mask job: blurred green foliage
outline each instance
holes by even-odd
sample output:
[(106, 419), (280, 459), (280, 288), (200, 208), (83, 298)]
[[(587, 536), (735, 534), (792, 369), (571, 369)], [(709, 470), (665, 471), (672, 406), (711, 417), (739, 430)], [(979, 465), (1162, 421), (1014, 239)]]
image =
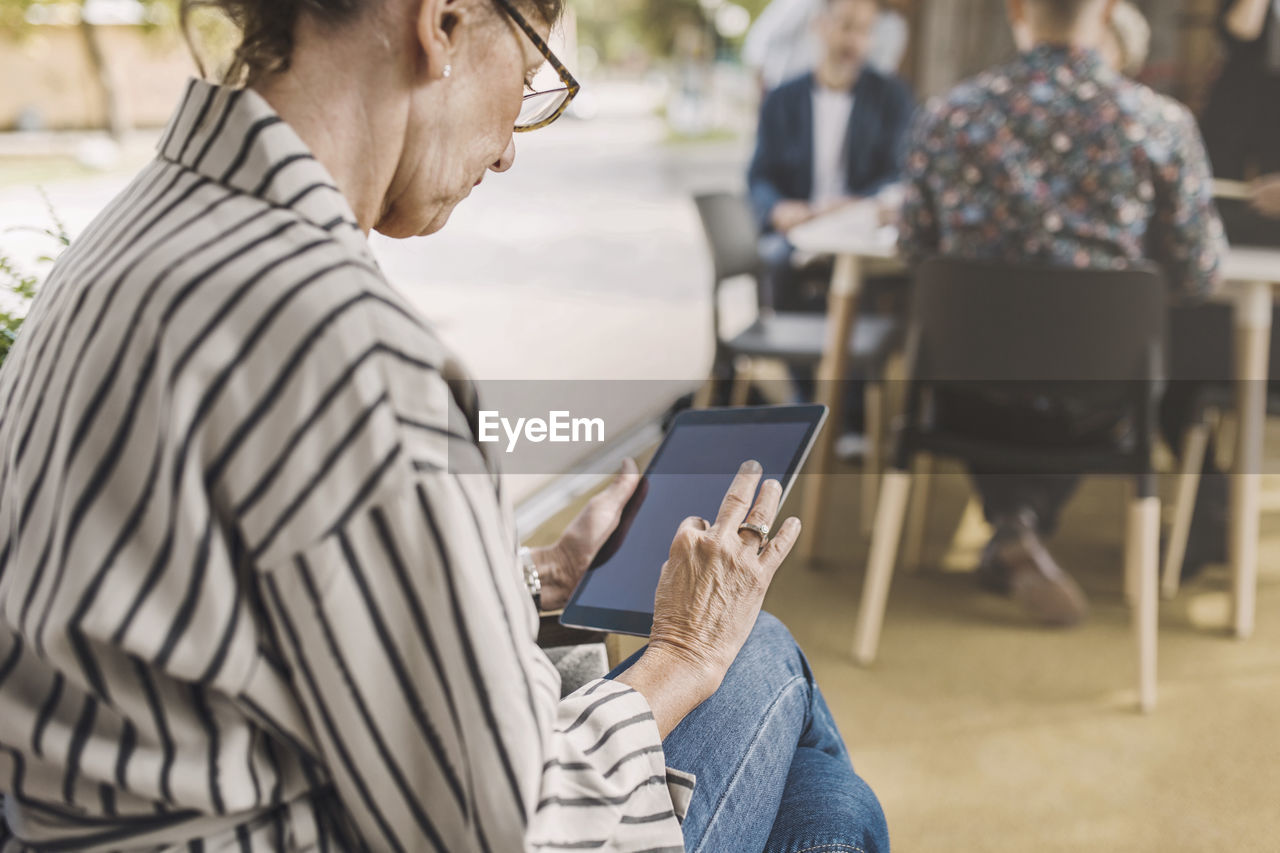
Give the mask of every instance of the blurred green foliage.
[(27, 30), (26, 13), (29, 7), (33, 5), (32, 0), (0, 0), (0, 31), (10, 35), (22, 34)]
[[(30, 302), (34, 297), (40, 283), (40, 275), (24, 268), (10, 257), (0, 247), (0, 291), (4, 296), (0, 303), (0, 365), (4, 361), (16, 340)], [(53, 248), (52, 252), (38, 258), (37, 263), (43, 267), (53, 264), (62, 250), (70, 245), (71, 238), (46, 196), (45, 200), (52, 226), (47, 228), (31, 227), (12, 228), (8, 231), (31, 231), (47, 238)]]
[(27, 303), (33, 298), (38, 284), (38, 278), (17, 268), (11, 259), (0, 251), (0, 289), (11, 293), (18, 304), (13, 311), (0, 307), (0, 364), (4, 361), (15, 340), (22, 323)]
[[(32, 7), (55, 5), (51, 0), (0, 0), (0, 31), (9, 35), (24, 35), (30, 28), (28, 21), (28, 12)], [(143, 27), (147, 29), (160, 29), (177, 21), (180, 0), (137, 0), (144, 9)], [(88, 0), (69, 0), (82, 8)], [(60, 0), (56, 5), (65, 5), (68, 0)]]
[[(682, 26), (706, 27), (708, 18), (698, 0), (569, 0), (569, 4), (577, 15), (578, 33), (581, 42), (594, 48), (605, 63), (624, 61), (639, 53), (652, 57), (666, 57), (674, 52), (677, 34)], [(725, 0), (747, 8), (754, 20), (770, 0)]]

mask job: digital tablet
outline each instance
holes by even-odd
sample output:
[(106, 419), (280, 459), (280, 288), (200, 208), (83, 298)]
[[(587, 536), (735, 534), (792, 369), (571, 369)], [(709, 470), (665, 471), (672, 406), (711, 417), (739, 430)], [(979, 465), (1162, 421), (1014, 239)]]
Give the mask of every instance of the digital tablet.
[(783, 502), (824, 422), (828, 410), (822, 404), (689, 410), (677, 415), (622, 514), (620, 522), (580, 582), (559, 620), (566, 626), (648, 637), (651, 630), (656, 588), (678, 526), (686, 517), (697, 516), (713, 521), (729, 487), (743, 462), (754, 458), (764, 468), (761, 480), (776, 479), (783, 485)]

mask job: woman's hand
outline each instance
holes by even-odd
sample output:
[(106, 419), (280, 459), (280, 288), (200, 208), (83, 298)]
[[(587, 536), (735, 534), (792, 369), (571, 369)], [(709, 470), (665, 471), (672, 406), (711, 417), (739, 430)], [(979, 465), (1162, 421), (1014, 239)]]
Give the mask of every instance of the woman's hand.
[(1259, 178), (1250, 185), (1250, 203), (1256, 211), (1266, 216), (1274, 218), (1280, 218), (1280, 174), (1271, 174)]
[(1227, 31), (1238, 40), (1246, 42), (1255, 41), (1261, 36), (1271, 4), (1271, 0), (1236, 0), (1225, 14), (1224, 23)]
[(550, 611), (562, 609), (583, 575), (609, 536), (617, 526), (622, 512), (641, 479), (635, 462), (628, 458), (624, 462), (621, 470), (607, 487), (591, 498), (565, 530), (555, 545), (532, 549), (534, 564), (538, 569), (542, 585), (541, 601), (543, 610)]
[(731, 485), (713, 525), (700, 518), (687, 518), (679, 527), (657, 589), (651, 638), (645, 654), (618, 679), (640, 691), (648, 700), (664, 737), (685, 715), (714, 692), (750, 634), (775, 573), (792, 548), (800, 532), (800, 520), (789, 517), (766, 544), (755, 531), (738, 529), (745, 522), (770, 528), (778, 510), (783, 490), (777, 480), (766, 481), (753, 505), (752, 498), (763, 474), (758, 462), (745, 462)]

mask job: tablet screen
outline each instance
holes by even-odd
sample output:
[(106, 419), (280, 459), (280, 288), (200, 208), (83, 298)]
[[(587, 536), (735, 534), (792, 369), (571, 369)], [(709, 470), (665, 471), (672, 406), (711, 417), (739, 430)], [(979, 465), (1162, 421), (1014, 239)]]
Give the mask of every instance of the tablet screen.
[[(702, 423), (677, 420), (649, 467), (613, 536), (607, 541), (576, 593), (570, 607), (652, 614), (657, 583), (677, 528), (687, 516), (700, 516), (713, 522), (729, 487), (742, 462), (753, 458), (762, 464), (764, 479), (777, 479), (787, 486), (802, 460), (817, 425), (811, 418), (748, 423)], [(627, 626), (612, 626), (625, 631)]]

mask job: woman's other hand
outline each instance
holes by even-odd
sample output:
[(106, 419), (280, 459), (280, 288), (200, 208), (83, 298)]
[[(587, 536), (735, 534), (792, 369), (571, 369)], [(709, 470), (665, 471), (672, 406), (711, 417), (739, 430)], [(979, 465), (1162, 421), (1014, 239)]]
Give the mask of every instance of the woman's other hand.
[(620, 471), (608, 486), (591, 498), (562, 534), (559, 540), (552, 546), (533, 549), (534, 564), (538, 567), (542, 587), (541, 600), (543, 609), (549, 611), (562, 609), (583, 575), (618, 524), (623, 510), (641, 479), (635, 462), (629, 458), (624, 461)]
[(1229, 34), (1240, 41), (1249, 42), (1256, 41), (1261, 35), (1265, 26), (1267, 15), (1271, 5), (1271, 0), (1234, 0), (1227, 9), (1223, 21), (1224, 25)]
[(650, 703), (663, 737), (691, 710), (714, 693), (752, 630), (774, 575), (801, 532), (799, 519), (789, 517), (762, 549), (758, 533), (738, 528), (745, 522), (771, 528), (783, 493), (777, 480), (767, 480), (752, 503), (763, 472), (757, 462), (744, 463), (730, 487), (713, 524), (698, 518), (687, 518), (678, 529), (657, 588), (653, 626), (647, 651), (619, 680), (639, 690)]
[(1258, 178), (1250, 186), (1250, 202), (1254, 209), (1263, 215), (1274, 218), (1280, 218), (1280, 173), (1275, 173)]

